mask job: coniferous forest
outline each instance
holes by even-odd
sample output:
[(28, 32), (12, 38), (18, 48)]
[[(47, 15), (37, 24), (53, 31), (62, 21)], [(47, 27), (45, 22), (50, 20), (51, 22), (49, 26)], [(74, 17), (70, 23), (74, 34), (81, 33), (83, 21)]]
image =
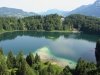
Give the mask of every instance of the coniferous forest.
[[(72, 69), (67, 65), (64, 67), (59, 67), (61, 66), (51, 64), (51, 62), (49, 61), (43, 61), (41, 60), (39, 55), (38, 54), (34, 55), (30, 52), (25, 58), (23, 53), (21, 50), (15, 57), (12, 51), (9, 51), (7, 57), (5, 57), (2, 46), (1, 48), (0, 46), (0, 75), (100, 75), (100, 40), (98, 40), (96, 44), (95, 53), (96, 58), (97, 62), (98, 63), (90, 62), (86, 61), (81, 58), (78, 59), (76, 67), (73, 69)], [(35, 16), (31, 16), (22, 18), (8, 17), (0, 17), (0, 33), (2, 33), (6, 31), (24, 30), (32, 30), (36, 31), (40, 30), (47, 31), (73, 31), (74, 28), (85, 33), (94, 34), (100, 34), (100, 18), (96, 18), (91, 16), (86, 16), (78, 14), (76, 14), (65, 17), (60, 16), (56, 14), (50, 14), (52, 15), (41, 16), (37, 15)]]
[(97, 62), (96, 64), (93, 62), (89, 62), (85, 60), (84, 60), (81, 58), (78, 59), (76, 67), (72, 69), (67, 65), (64, 67), (63, 68), (58, 66), (57, 64), (55, 65), (51, 64), (51, 62), (47, 61), (43, 61), (41, 60), (39, 55), (38, 54), (34, 55), (30, 52), (25, 58), (22, 51), (20, 51), (15, 57), (12, 51), (11, 50), (8, 52), (8, 56), (6, 57), (5, 57), (2, 47), (0, 47), (0, 75), (100, 75), (100, 40), (98, 40), (96, 44), (96, 47), (95, 54)]
[(49, 14), (51, 15), (42, 16), (38, 16), (40, 15), (26, 17), (22, 18), (6, 17), (0, 17), (0, 33), (4, 32), (5, 31), (23, 30), (31, 30), (38, 31), (36, 30), (51, 31), (73, 31), (74, 28), (78, 30), (86, 33), (95, 34), (100, 34), (100, 18), (93, 17), (91, 16), (86, 16), (78, 14), (73, 14), (69, 16), (66, 17), (60, 16), (56, 14)]

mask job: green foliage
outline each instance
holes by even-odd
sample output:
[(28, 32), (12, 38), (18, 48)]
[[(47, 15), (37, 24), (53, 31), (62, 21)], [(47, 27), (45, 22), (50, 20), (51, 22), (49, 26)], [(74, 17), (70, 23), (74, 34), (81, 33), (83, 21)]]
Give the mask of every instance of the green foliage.
[[(92, 62), (86, 62), (88, 61), (81, 59), (83, 58), (79, 58), (76, 66), (75, 69), (70, 69), (70, 67), (68, 66), (64, 66), (66, 67), (62, 68), (57, 65), (52, 65), (50, 62), (46, 61), (48, 62), (41, 61), (40, 63), (40, 57), (37, 53), (34, 59), (34, 55), (33, 57), (32, 53), (29, 53), (26, 58), (23, 56), (23, 52), (21, 50), (16, 57), (16, 61), (14, 62), (14, 61), (15, 59), (14, 55), (13, 55), (12, 51), (9, 51), (7, 59), (5, 57), (3, 53), (2, 54), (3, 50), (3, 48), (0, 52), (0, 75), (100, 75), (100, 65), (98, 66), (96, 66), (96, 64)], [(16, 64), (16, 66), (14, 66), (14, 63), (17, 63)]]
[(32, 70), (32, 69), (27, 63), (24, 57), (23, 58), (23, 54), (21, 50), (18, 55), (16, 57), (16, 67), (18, 68), (17, 75), (35, 75), (33, 71)]
[(0, 54), (4, 55), (4, 53), (2, 47), (0, 47)]
[(4, 55), (0, 53), (0, 75), (6, 75), (7, 73), (8, 67), (7, 69), (6, 59)]
[(62, 17), (56, 14), (49, 14), (51, 15), (42, 16), (38, 15), (34, 16), (32, 16), (21, 18), (17, 19), (19, 18), (9, 17), (0, 17), (0, 32), (2, 33), (4, 31), (20, 30), (36, 30), (34, 31), (39, 30), (52, 31), (57, 30), (72, 31), (73, 29), (74, 28), (75, 28), (80, 31), (82, 31), (86, 33), (96, 34), (100, 34), (100, 19), (98, 18), (97, 18), (90, 16), (86, 16), (78, 14), (73, 14), (69, 16), (65, 17), (64, 16), (64, 21), (61, 20)]
[(96, 18), (91, 16), (86, 16), (78, 14), (73, 14), (67, 17), (65, 17), (65, 18), (64, 24), (68, 23), (66, 24), (71, 24), (72, 22), (73, 27), (77, 29), (86, 33), (96, 34), (100, 34), (100, 18)]
[(25, 59), (23, 55), (23, 52), (21, 50), (16, 57), (16, 66), (17, 68), (21, 67), (22, 63), (23, 65), (23, 60)]
[(100, 39), (99, 39), (96, 44), (95, 53), (97, 64), (98, 68), (100, 65)]
[(53, 67), (50, 63), (47, 69), (47, 73), (48, 72), (52, 74), (54, 73)]
[(25, 59), (22, 59), (22, 63), (18, 69), (17, 74), (18, 75), (35, 75), (32, 69), (27, 63)]
[(96, 70), (97, 70), (96, 64), (95, 64), (92, 62), (88, 62), (84, 60), (83, 61), (80, 57), (77, 63), (77, 65), (75, 69), (75, 74), (78, 75), (89, 75), (87, 74), (92, 75), (90, 74), (94, 75)]
[(29, 55), (27, 55), (26, 59), (27, 63), (31, 66), (35, 63), (34, 57), (32, 53), (29, 53)]
[[(42, 16), (36, 15), (38, 16), (32, 16), (16, 19), (18, 18), (10, 17), (0, 17), (0, 32), (3, 32), (3, 30), (7, 31), (18, 30), (43, 30), (47, 31), (60, 30), (64, 30), (63, 27), (64, 27), (62, 21), (60, 20), (61, 18), (62, 17), (56, 14), (52, 14), (50, 15)], [(71, 27), (70, 24), (69, 27)]]
[(36, 52), (35, 59), (35, 63), (41, 62), (40, 61), (40, 57)]
[(48, 75), (48, 71), (47, 73), (46, 69), (42, 69), (41, 71), (40, 69), (39, 75)]
[(65, 67), (62, 72), (61, 74), (64, 75), (72, 75), (72, 72), (71, 74), (69, 66), (65, 66)]
[(13, 69), (11, 72), (11, 75), (16, 75), (15, 71)]
[(10, 52), (9, 50), (7, 60), (7, 65), (9, 69), (14, 68), (15, 67), (15, 63), (16, 61), (14, 56), (11, 50)]

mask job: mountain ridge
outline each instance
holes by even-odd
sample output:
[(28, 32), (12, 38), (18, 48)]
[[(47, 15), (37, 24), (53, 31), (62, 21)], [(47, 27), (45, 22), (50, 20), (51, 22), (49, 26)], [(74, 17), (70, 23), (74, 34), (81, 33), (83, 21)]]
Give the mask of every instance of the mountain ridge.
[(50, 9), (44, 12), (40, 12), (37, 14), (43, 15), (56, 14), (64, 16), (64, 14), (68, 13), (69, 11), (60, 10), (56, 9)]
[(83, 5), (71, 11), (67, 11), (55, 9), (50, 9), (44, 12), (34, 13), (36, 12), (26, 12), (21, 9), (14, 8), (2, 7), (0, 9), (0, 16), (2, 16), (7, 17), (5, 16), (12, 17), (24, 17), (28, 16), (41, 15), (57, 14), (63, 16), (67, 16), (73, 14), (80, 14), (88, 16), (100, 17), (100, 0), (96, 0), (93, 4), (85, 5)]
[(83, 5), (75, 9), (68, 13), (66, 13), (66, 15), (75, 14), (80, 14), (89, 16), (100, 17), (100, 0), (95, 1), (93, 4), (87, 5)]
[(5, 16), (12, 17), (23, 17), (27, 16), (36, 15), (36, 13), (32, 12), (26, 12), (21, 9), (14, 8), (2, 7), (0, 9), (0, 16), (2, 16), (7, 17)]

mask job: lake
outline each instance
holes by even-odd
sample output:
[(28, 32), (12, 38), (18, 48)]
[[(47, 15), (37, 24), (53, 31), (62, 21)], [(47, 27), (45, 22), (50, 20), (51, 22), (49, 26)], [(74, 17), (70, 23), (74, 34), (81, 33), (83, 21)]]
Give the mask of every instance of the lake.
[(5, 55), (7, 55), (9, 50), (12, 50), (15, 56), (16, 55), (17, 55), (20, 50), (22, 50), (24, 54), (25, 55), (29, 54), (29, 52), (35, 53), (40, 49), (41, 49), (45, 48), (49, 50), (48, 52), (54, 57), (62, 59), (67, 60), (74, 61), (72, 62), (77, 62), (77, 61), (80, 57), (91, 62), (91, 61), (96, 62), (95, 55), (95, 48), (96, 42), (99, 38), (99, 36), (92, 35), (81, 33), (74, 33), (58, 32), (43, 32), (27, 31), (18, 31), (16, 32), (9, 32), (2, 34), (0, 34), (0, 45), (4, 50)]

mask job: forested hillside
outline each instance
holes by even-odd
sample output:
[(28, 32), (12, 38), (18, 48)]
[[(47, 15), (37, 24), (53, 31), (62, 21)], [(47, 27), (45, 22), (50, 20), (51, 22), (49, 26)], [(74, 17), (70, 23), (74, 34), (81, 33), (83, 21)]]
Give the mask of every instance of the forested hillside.
[(15, 57), (12, 51), (11, 50), (8, 52), (8, 56), (6, 58), (3, 52), (3, 50), (1, 46), (0, 49), (0, 75), (100, 75), (100, 56), (99, 58), (100, 52), (100, 40), (98, 40), (96, 46), (96, 54), (97, 64), (93, 63), (95, 62), (90, 62), (83, 60), (81, 59), (83, 58), (79, 58), (77, 63), (76, 67), (72, 69), (67, 65), (65, 67), (61, 67), (56, 64), (57, 65), (52, 64), (52, 62), (51, 62), (47, 60), (48, 61), (43, 61), (41, 60), (39, 55), (38, 54), (34, 55), (30, 52), (25, 58), (22, 51), (20, 51)]
[(74, 28), (78, 28), (77, 29), (86, 33), (99, 34), (100, 34), (100, 18), (96, 18), (91, 16), (86, 16), (78, 14), (73, 15), (75, 14), (71, 15), (65, 18), (65, 25), (66, 23), (67, 22), (72, 23)]
[(36, 13), (32, 12), (26, 12), (21, 9), (11, 8), (5, 7), (1, 7), (0, 10), (0, 16), (5, 17), (14, 17), (18, 18), (21, 17), (19, 18), (27, 16), (38, 15)]
[(80, 14), (71, 15), (67, 17), (63, 17), (56, 14), (50, 14), (52, 15), (40, 16), (33, 16), (21, 18), (7, 17), (0, 17), (0, 32), (8, 31), (19, 30), (34, 30), (34, 31), (38, 30), (53, 31), (55, 30), (60, 31), (73, 31), (74, 27), (75, 28), (80, 31), (82, 31), (86, 33), (96, 34), (100, 34), (100, 19), (98, 18), (93, 17), (89, 16), (80, 15)]

